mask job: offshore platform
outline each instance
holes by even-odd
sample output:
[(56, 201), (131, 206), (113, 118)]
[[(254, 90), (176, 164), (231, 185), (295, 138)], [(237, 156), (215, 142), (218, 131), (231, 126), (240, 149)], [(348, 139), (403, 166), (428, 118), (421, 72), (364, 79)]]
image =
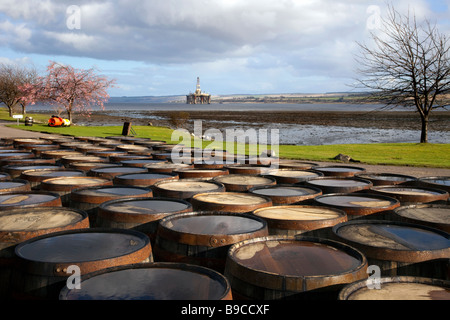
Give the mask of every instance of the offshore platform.
[(197, 82), (196, 91), (186, 96), (186, 103), (189, 104), (210, 104), (211, 102), (211, 95), (206, 93), (202, 92), (200, 88), (200, 79), (201, 78), (197, 77)]

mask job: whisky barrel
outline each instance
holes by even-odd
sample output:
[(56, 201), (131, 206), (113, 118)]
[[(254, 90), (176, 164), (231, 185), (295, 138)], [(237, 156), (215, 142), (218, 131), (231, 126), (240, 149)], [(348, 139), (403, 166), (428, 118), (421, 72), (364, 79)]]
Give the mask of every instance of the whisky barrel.
[(368, 285), (367, 281), (358, 281), (343, 288), (339, 294), (338, 300), (370, 301), (381, 300), (388, 301), (401, 300), (403, 301), (408, 300), (412, 301), (427, 300), (450, 300), (450, 281), (420, 277), (383, 277), (379, 279), (379, 288), (374, 288)]
[(112, 163), (104, 162), (106, 163), (94, 162), (77, 162), (69, 164), (68, 168), (71, 169), (81, 170), (85, 172), (87, 174), (90, 170), (95, 168), (110, 167), (117, 166), (115, 167), (123, 166), (120, 164)]
[[(153, 263), (143, 263), (109, 268), (83, 276), (80, 285), (81, 289), (69, 289), (65, 287), (61, 290), (59, 300), (170, 300), (178, 300), (182, 301), (193, 300), (205, 301), (210, 300), (232, 300), (231, 288), (227, 279), (221, 274), (213, 270), (199, 266), (177, 263), (157, 262)], [(112, 283), (116, 285), (113, 288), (109, 287)]]
[(430, 176), (428, 177), (422, 177), (417, 180), (418, 185), (426, 187), (428, 187), (440, 189), (450, 193), (450, 176)]
[(66, 169), (63, 167), (56, 169), (40, 169), (28, 170), (21, 172), (20, 179), (28, 180), (30, 183), (32, 189), (35, 190), (41, 189), (42, 181), (53, 178), (60, 177), (81, 177), (86, 176), (85, 172), (81, 170), (73, 169)]
[(77, 151), (69, 150), (48, 150), (41, 152), (40, 156), (43, 158), (50, 158), (54, 159), (58, 161), (62, 158), (66, 156), (81, 156), (84, 154), (82, 153)]
[(149, 158), (145, 159), (135, 159), (123, 160), (119, 162), (124, 166), (141, 167), (143, 167), (148, 164), (161, 163), (163, 163), (167, 161), (165, 160), (160, 160), (152, 158)]
[(167, 162), (162, 162), (161, 160), (161, 162), (145, 164), (143, 167), (148, 169), (149, 172), (164, 172), (171, 173), (175, 170), (180, 169), (189, 169), (194, 168), (194, 164), (185, 164), (181, 163), (179, 164)]
[(61, 197), (56, 193), (41, 191), (23, 191), (21, 192), (15, 192), (0, 194), (0, 211), (5, 210), (23, 208), (29, 208), (27, 209), (43, 206), (47, 207), (50, 206), (62, 206)]
[(323, 238), (296, 236), (269, 236), (242, 241), (233, 245), (228, 252), (226, 266), (224, 274), (230, 281), (233, 297), (237, 299), (267, 300), (310, 299), (336, 299), (341, 289), (347, 284), (367, 278), (367, 260), (359, 250), (342, 243)]
[(71, 163), (82, 162), (97, 162), (104, 163), (108, 161), (107, 158), (102, 157), (92, 156), (79, 155), (77, 156), (65, 156), (60, 159), (61, 164), (65, 166), (65, 167), (69, 167)]
[(4, 172), (0, 172), (0, 181), (7, 181), (12, 180), (12, 178), (8, 173)]
[(154, 248), (155, 261), (177, 262), (198, 265), (210, 268), (222, 273), (224, 270), (228, 250), (232, 244), (249, 239), (268, 235), (268, 231), (266, 222), (258, 217), (252, 216), (247, 214), (233, 213), (195, 212), (172, 215), (161, 220), (158, 226)]
[(59, 145), (53, 144), (42, 144), (38, 145), (30, 144), (24, 144), (26, 145), (22, 145), (20, 148), (24, 150), (28, 150), (34, 153), (36, 155), (35, 156), (39, 157), (42, 152), (45, 151), (50, 150), (54, 150), (59, 149)]
[(407, 222), (420, 224), (445, 231), (445, 232), (450, 233), (450, 205), (446, 204), (417, 204), (404, 206), (399, 207), (394, 210), (394, 214), (401, 220)]
[(150, 159), (153, 157), (144, 155), (138, 155), (130, 154), (126, 153), (128, 154), (114, 155), (109, 157), (109, 160), (114, 163), (115, 163), (126, 160), (131, 160), (146, 159)]
[(181, 179), (203, 178), (209, 178), (211, 179), (218, 176), (224, 175), (228, 175), (229, 173), (227, 169), (194, 169), (196, 168), (190, 169), (183, 168), (181, 169), (177, 169), (173, 171), (173, 172), (178, 174)]
[(14, 296), (20, 299), (56, 300), (72, 273), (70, 266), (78, 267), (82, 275), (111, 267), (146, 262), (153, 262), (152, 249), (148, 237), (142, 233), (133, 230), (89, 228), (88, 229), (68, 230), (44, 235), (30, 239), (18, 245), (15, 250), (20, 266), (16, 277), (13, 278)]
[(264, 175), (266, 177), (271, 177), (276, 179), (277, 183), (282, 184), (291, 184), (300, 183), (312, 179), (318, 178), (324, 176), (324, 174), (320, 172), (312, 170), (298, 170), (289, 168), (287, 169), (275, 169)]
[(19, 179), (14, 179), (10, 181), (4, 181), (0, 182), (0, 194), (3, 193), (16, 192), (27, 191), (31, 191), (31, 187), (29, 182), (27, 180)]
[(235, 165), (227, 165), (223, 166), (229, 171), (229, 174), (233, 174), (252, 175), (263, 175), (268, 173), (273, 169), (269, 167), (265, 166), (257, 165), (246, 165), (239, 164)]
[(115, 177), (119, 175), (134, 173), (144, 173), (149, 172), (144, 168), (124, 166), (109, 166), (107, 167), (98, 167), (94, 168), (87, 172), (87, 175), (93, 177), (97, 177), (111, 179), (111, 181)]
[(30, 165), (7, 165), (2, 168), (5, 172), (9, 174), (12, 178), (18, 178), (21, 176), (22, 172), (29, 170), (50, 170), (54, 169), (58, 170), (60, 169), (64, 169), (62, 165), (50, 164), (32, 164)]
[(96, 186), (71, 190), (70, 197), (69, 207), (76, 208), (86, 211), (89, 216), (91, 226), (96, 226), (96, 220), (98, 208), (102, 203), (112, 200), (124, 198), (153, 197), (153, 193), (150, 189), (146, 188), (131, 186), (111, 186)]
[(12, 159), (0, 160), (0, 167), (10, 166), (33, 165), (55, 165), (57, 160), (53, 159), (45, 159), (39, 158), (33, 157), (35, 158), (20, 159), (20, 158), (16, 159)]
[(328, 194), (316, 197), (314, 201), (317, 205), (321, 205), (340, 209), (346, 212), (349, 220), (364, 218), (390, 219), (394, 209), (400, 207), (400, 202), (396, 199), (382, 195), (378, 195), (367, 193), (343, 193), (339, 194)]
[(71, 191), (76, 189), (97, 186), (112, 186), (113, 184), (110, 179), (103, 178), (91, 177), (80, 176), (78, 177), (61, 177), (46, 179), (41, 182), (41, 190), (57, 193), (60, 195), (63, 206), (70, 206), (70, 197)]
[(177, 180), (166, 180), (158, 182), (153, 185), (153, 189), (156, 195), (163, 197), (179, 199), (189, 200), (195, 195), (200, 193), (217, 192), (225, 192), (225, 187), (223, 184), (210, 180), (206, 181), (201, 179), (181, 179)]
[(369, 191), (371, 193), (384, 195), (398, 199), (402, 205), (437, 202), (438, 201), (444, 202), (449, 198), (449, 193), (444, 190), (432, 188), (425, 187), (403, 186), (380, 186), (376, 187), (371, 187)]
[(308, 186), (316, 187), (322, 190), (323, 194), (340, 193), (350, 193), (369, 189), (374, 186), (371, 181), (354, 177), (336, 177), (326, 176), (324, 177), (316, 178), (306, 181), (301, 184)]
[(50, 141), (44, 139), (34, 138), (17, 138), (13, 140), (13, 145), (17, 148), (18, 148), (24, 145), (30, 144), (34, 145), (39, 144), (46, 144)]
[[(339, 209), (316, 206), (304, 205), (289, 205), (287, 206), (276, 206), (263, 208), (255, 210), (252, 214), (263, 219), (267, 222), (270, 235), (279, 235), (292, 236), (303, 233), (331, 227), (337, 224), (347, 221), (347, 216), (345, 212)], [(311, 232), (307, 235), (318, 236), (312, 232)]]
[(288, 184), (278, 184), (274, 185), (254, 187), (249, 190), (249, 193), (251, 193), (268, 197), (271, 199), (274, 206), (280, 205), (299, 204), (306, 201), (311, 200), (320, 195), (322, 195), (322, 191), (318, 188), (312, 187), (295, 186)]
[(279, 168), (291, 168), (299, 170), (308, 170), (318, 166), (318, 164), (317, 163), (307, 162), (299, 160), (281, 159), (280, 159), (278, 164)]
[(65, 230), (87, 228), (89, 227), (89, 222), (86, 213), (82, 211), (60, 207), (37, 207), (32, 210), (25, 208), (1, 211), (0, 214), (0, 284), (0, 298), (11, 298), (11, 278), (15, 269), (17, 268), (17, 261), (14, 252), (16, 245), (31, 238), (46, 234)]
[(121, 151), (110, 149), (112, 150), (106, 150), (101, 151), (93, 150), (87, 152), (86, 155), (89, 155), (103, 157), (108, 157), (106, 158), (113, 156), (129, 154), (125, 151)]
[(338, 240), (361, 250), (367, 258), (370, 265), (377, 265), (380, 269), (382, 276), (419, 276), (439, 278), (444, 279), (449, 276), (448, 258), (450, 257), (450, 235), (444, 231), (417, 224), (413, 224), (395, 221), (371, 220), (352, 220), (333, 226), (332, 231)]
[(125, 198), (112, 200), (102, 203), (98, 208), (96, 223), (98, 227), (109, 228), (117, 228), (134, 229), (145, 233), (153, 243), (156, 236), (157, 227), (160, 220), (172, 214), (188, 212), (192, 212), (192, 206), (189, 202), (179, 199), (174, 199), (155, 197), (148, 197), (146, 198)]
[(178, 174), (174, 173), (154, 173), (146, 172), (144, 173), (135, 173), (119, 175), (113, 178), (113, 183), (116, 185), (123, 185), (134, 186), (149, 187), (160, 181), (173, 180), (179, 180)]
[(272, 202), (270, 198), (262, 196), (247, 193), (227, 192), (211, 192), (209, 193), (202, 193), (194, 195), (191, 199), (191, 202), (195, 210), (200, 211), (230, 212), (241, 213), (248, 213), (260, 208), (272, 206)]
[(399, 174), (387, 173), (361, 173), (354, 176), (357, 177), (368, 180), (372, 182), (374, 186), (395, 185), (401, 185), (407, 183), (412, 183), (418, 179), (413, 176)]
[(317, 166), (312, 168), (315, 170), (321, 172), (326, 176), (341, 177), (352, 177), (356, 175), (357, 174), (363, 173), (367, 170), (365, 169), (360, 167), (348, 166), (342, 166), (338, 165), (334, 166), (330, 166)]
[(14, 159), (19, 159), (34, 158), (35, 156), (33, 152), (25, 152), (17, 150), (16, 151), (12, 150), (10, 151), (12, 152), (0, 152), (0, 161), (2, 161)]
[(212, 180), (222, 184), (225, 186), (226, 191), (231, 192), (246, 192), (254, 187), (261, 186), (275, 185), (277, 183), (275, 178), (269, 177), (265, 177), (252, 175), (232, 174), (224, 175), (213, 178)]

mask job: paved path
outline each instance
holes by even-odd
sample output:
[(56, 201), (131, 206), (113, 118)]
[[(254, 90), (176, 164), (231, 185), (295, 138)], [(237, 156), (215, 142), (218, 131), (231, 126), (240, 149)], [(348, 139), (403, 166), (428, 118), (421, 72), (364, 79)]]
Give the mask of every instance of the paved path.
[[(355, 163), (350, 163), (349, 166), (355, 166), (365, 168), (367, 172), (374, 173), (384, 173), (401, 174), (408, 175), (416, 177), (437, 176), (450, 176), (450, 169), (436, 168), (411, 167), (405, 166), (370, 165)], [(4, 121), (0, 121), (0, 138), (37, 138), (41, 137), (44, 138), (50, 134), (35, 132), (7, 127), (6, 128), (5, 124), (11, 124), (11, 122)], [(316, 163), (321, 166), (328, 165), (335, 165), (338, 163), (321, 162), (311, 161), (307, 161)], [(344, 163), (339, 165), (345, 165)]]

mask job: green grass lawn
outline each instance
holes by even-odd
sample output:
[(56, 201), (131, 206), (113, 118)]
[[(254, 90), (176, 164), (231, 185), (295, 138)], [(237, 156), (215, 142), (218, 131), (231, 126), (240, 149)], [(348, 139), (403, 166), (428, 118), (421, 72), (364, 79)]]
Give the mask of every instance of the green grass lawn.
[[(316, 161), (333, 161), (333, 158), (340, 153), (348, 155), (354, 159), (366, 164), (385, 165), (401, 165), (423, 167), (429, 167), (450, 168), (450, 144), (436, 144), (395, 143), (391, 144), (359, 144), (337, 145), (303, 146), (279, 145), (279, 156), (283, 158)], [(30, 130), (40, 132), (78, 136), (93, 136), (98, 137), (117, 136), (122, 134), (122, 126), (81, 126), (59, 127), (50, 127), (45, 124), (49, 117), (45, 115), (39, 115), (29, 114), (35, 119), (44, 120), (44, 124), (35, 124), (32, 126), (19, 125), (18, 129)], [(132, 126), (136, 133), (136, 137), (149, 138), (153, 140), (161, 140), (172, 144), (176, 144), (180, 142), (180, 138), (176, 135), (172, 138), (173, 129), (164, 127), (142, 126)], [(2, 110), (0, 113), (0, 119), (8, 119), (7, 113)], [(203, 141), (201, 147), (212, 147), (211, 142)], [(16, 122), (12, 121), (10, 126), (17, 128)], [(246, 146), (246, 152), (253, 149)], [(226, 149), (225, 145), (222, 149)]]

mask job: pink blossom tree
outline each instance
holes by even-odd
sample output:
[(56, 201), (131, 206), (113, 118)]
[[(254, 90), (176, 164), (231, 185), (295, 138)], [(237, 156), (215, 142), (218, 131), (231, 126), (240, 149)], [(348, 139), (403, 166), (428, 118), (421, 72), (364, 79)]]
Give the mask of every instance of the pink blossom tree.
[(73, 113), (77, 112), (84, 115), (90, 115), (92, 106), (97, 106), (104, 111), (104, 103), (110, 98), (106, 90), (115, 84), (115, 80), (109, 80), (105, 77), (97, 75), (93, 68), (86, 70), (80, 69), (76, 69), (69, 65), (64, 65), (51, 61), (47, 69), (48, 73), (43, 80), (42, 98), (47, 101), (58, 106), (63, 106), (67, 113), (69, 119), (72, 124)]

